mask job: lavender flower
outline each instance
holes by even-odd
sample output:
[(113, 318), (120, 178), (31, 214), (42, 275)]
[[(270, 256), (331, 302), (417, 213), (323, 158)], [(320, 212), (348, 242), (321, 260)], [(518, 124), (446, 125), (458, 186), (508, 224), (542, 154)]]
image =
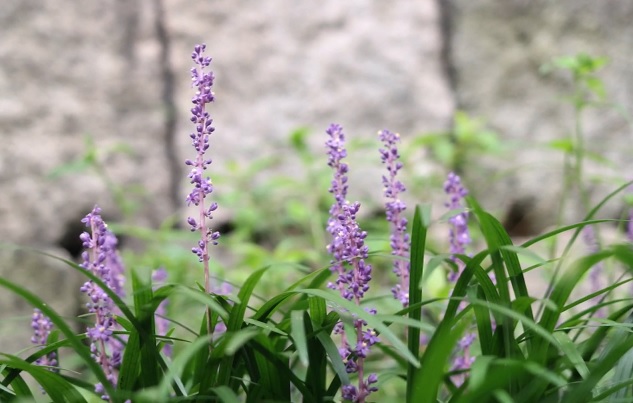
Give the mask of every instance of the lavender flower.
[[(448, 219), (451, 226), (449, 233), (451, 259), (456, 262), (458, 268), (458, 272), (451, 272), (449, 276), (449, 281), (453, 282), (457, 280), (464, 268), (463, 262), (455, 257), (456, 254), (465, 254), (465, 248), (471, 241), (468, 228), (468, 212), (463, 211)], [(452, 172), (450, 172), (444, 186), (445, 192), (449, 195), (450, 199), (445, 205), (450, 210), (459, 210), (464, 208), (463, 199), (468, 193), (466, 189), (462, 186), (461, 181), (459, 176)]]
[[(204, 200), (214, 190), (210, 177), (204, 176), (204, 172), (211, 163), (211, 159), (206, 159), (205, 154), (209, 147), (209, 136), (215, 129), (212, 125), (213, 121), (206, 109), (207, 105), (214, 101), (214, 95), (211, 89), (214, 81), (213, 72), (204, 70), (210, 65), (211, 58), (203, 55), (207, 45), (201, 44), (194, 47), (192, 58), (197, 67), (191, 69), (192, 83), (198, 89), (192, 100), (194, 106), (191, 110), (192, 115), (191, 122), (195, 124), (196, 131), (190, 134), (193, 146), (197, 153), (195, 160), (186, 160), (185, 164), (192, 167), (188, 176), (193, 187), (186, 199), (187, 205), (193, 204), (198, 207), (198, 219), (189, 216), (187, 221), (190, 226), (191, 231), (200, 231), (201, 238), (196, 247), (192, 248), (192, 252), (198, 256), (199, 261), (203, 263), (205, 280), (205, 292), (211, 293), (209, 269), (209, 258), (208, 248), (210, 244), (216, 245), (220, 235), (218, 231), (213, 231), (207, 224), (207, 219), (211, 221), (213, 212), (218, 208), (217, 203), (212, 203), (207, 207)], [(210, 313), (207, 309), (207, 317)], [(214, 329), (208, 329), (210, 333)]]
[(335, 201), (330, 210), (330, 216), (328, 220), (328, 232), (333, 233), (337, 224), (337, 218), (346, 202), (348, 186), (347, 184), (348, 180), (347, 174), (349, 169), (347, 164), (341, 161), (347, 156), (347, 152), (345, 148), (345, 138), (340, 125), (332, 124), (326, 131), (329, 137), (326, 143), (328, 159), (328, 165), (335, 170), (334, 175), (329, 192), (333, 194)]
[[(452, 367), (452, 371), (466, 370), (470, 368), (475, 359), (475, 357), (470, 356), (470, 347), (473, 343), (476, 338), (476, 333), (468, 333), (462, 337), (458, 344), (458, 355), (454, 359)], [(465, 374), (459, 374), (452, 377), (457, 386), (461, 386), (465, 380)]]
[[(449, 234), (451, 259), (458, 265), (458, 272), (450, 272), (448, 278), (449, 282), (455, 282), (465, 267), (464, 263), (455, 256), (457, 254), (464, 254), (467, 246), (471, 241), (468, 228), (468, 212), (462, 211), (449, 218), (450, 227)], [(445, 205), (450, 210), (460, 210), (464, 208), (463, 199), (468, 193), (466, 189), (462, 186), (460, 177), (454, 173), (450, 172), (444, 185), (444, 190), (448, 194), (450, 199)], [(474, 360), (470, 355), (470, 347), (477, 336), (473, 333), (467, 333), (460, 341), (455, 353), (452, 370), (465, 370), (469, 368)], [(465, 381), (465, 374), (460, 374), (453, 377), (455, 383), (459, 386)]]
[[(105, 235), (104, 248), (110, 252), (106, 254), (106, 264), (109, 269), (110, 275), (109, 287), (115, 292), (115, 294), (121, 298), (125, 298), (125, 292), (124, 288), (125, 282), (125, 268), (121, 257), (118, 252), (118, 239), (111, 231), (107, 231)], [(115, 306), (115, 312), (120, 313), (119, 308)]]
[[(95, 315), (95, 326), (87, 328), (87, 335), (91, 342), (90, 347), (93, 358), (100, 364), (112, 386), (116, 386), (117, 370), (121, 362), (123, 344), (120, 340), (113, 336), (113, 332), (120, 329), (115, 319), (116, 307), (111, 299), (101, 288), (91, 281), (87, 281), (80, 290), (89, 296), (90, 301), (87, 305), (89, 311)], [(82, 254), (83, 262), (81, 266), (99, 278), (112, 290), (122, 295), (123, 289), (122, 264), (116, 249), (117, 242), (115, 236), (108, 229), (100, 215), (101, 209), (97, 205), (82, 221), (91, 231), (80, 234), (80, 238), (86, 251)], [(95, 390), (105, 401), (109, 399), (102, 384), (97, 384)]]
[[(104, 247), (111, 252), (106, 255), (106, 264), (109, 268), (110, 274), (110, 280), (108, 284), (109, 288), (121, 299), (125, 298), (125, 292), (124, 288), (125, 282), (125, 268), (121, 257), (118, 252), (118, 239), (111, 231), (107, 231), (105, 241)], [(118, 368), (121, 366), (124, 344), (127, 340), (127, 336), (123, 335), (110, 338), (109, 343), (111, 352), (113, 367)], [(113, 331), (120, 331), (124, 329), (115, 320), (113, 326)], [(118, 306), (114, 305), (112, 312), (115, 315), (122, 315)]]
[[(53, 324), (50, 319), (46, 316), (38, 309), (34, 309), (34, 312), (32, 316), (32, 328), (34, 332), (31, 341), (34, 344), (42, 347), (47, 344), (47, 340), (53, 327)], [(56, 372), (58, 371), (57, 366), (58, 364), (55, 352), (51, 352), (37, 359), (35, 362), (38, 365), (50, 367), (50, 369)]]
[[(155, 326), (157, 335), (165, 336), (168, 332), (169, 328), (169, 322), (166, 318), (167, 312), (167, 308), (169, 301), (165, 298), (159, 305), (155, 313)], [(168, 274), (164, 267), (160, 267), (152, 273), (152, 281), (154, 286), (154, 290), (159, 286), (163, 285), (163, 284), (167, 278)], [(166, 357), (171, 357), (172, 353), (172, 344), (165, 344), (162, 351)]]
[(387, 130), (379, 131), (379, 138), (383, 143), (385, 148), (379, 150), (382, 162), (387, 168), (388, 176), (382, 176), (384, 195), (388, 200), (385, 204), (386, 213), (386, 217), (391, 226), (390, 245), (392, 250), (392, 254), (396, 257), (393, 270), (401, 281), (392, 288), (392, 293), (396, 299), (400, 301), (405, 308), (409, 303), (409, 292), (408, 288), (409, 278), (409, 262), (405, 260), (409, 255), (410, 243), (409, 235), (406, 231), (407, 223), (407, 219), (402, 215), (406, 208), (405, 203), (399, 199), (399, 194), (407, 190), (401, 181), (396, 179), (397, 173), (402, 167), (402, 163), (398, 161), (400, 156), (398, 151), (397, 144), (400, 138), (399, 134), (391, 132)]
[[(363, 244), (367, 234), (361, 230), (355, 218), (360, 208), (360, 202), (350, 203), (347, 199), (348, 166), (341, 161), (347, 154), (345, 147), (345, 138), (341, 126), (333, 124), (325, 131), (329, 137), (326, 143), (329, 166), (334, 169), (334, 177), (329, 191), (333, 194), (335, 201), (331, 208), (327, 226), (328, 231), (332, 236), (332, 241), (327, 247), (328, 252), (332, 255), (331, 270), (339, 275), (335, 283), (327, 284), (330, 288), (337, 289), (344, 298), (360, 305), (362, 299), (368, 290), (371, 277), (371, 266), (364, 261), (368, 256), (368, 248)], [(344, 385), (342, 389), (342, 397), (353, 402), (365, 402), (366, 396), (378, 389), (370, 385), (377, 383), (377, 375), (371, 374), (364, 380), (364, 361), (368, 354), (370, 347), (379, 340), (373, 330), (366, 328), (367, 322), (354, 317), (357, 344), (352, 349), (341, 323), (336, 327), (335, 332), (341, 335), (341, 345), (339, 352), (345, 364), (348, 373), (357, 373), (359, 381), (358, 387), (351, 385)]]

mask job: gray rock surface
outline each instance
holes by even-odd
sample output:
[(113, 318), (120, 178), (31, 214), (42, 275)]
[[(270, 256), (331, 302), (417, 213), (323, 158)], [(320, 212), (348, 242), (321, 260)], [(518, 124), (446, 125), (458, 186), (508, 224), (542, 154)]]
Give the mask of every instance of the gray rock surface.
[[(248, 160), (262, 155), (289, 153), (286, 136), (297, 127), (307, 126), (313, 131), (309, 141), (318, 156), (324, 153), (325, 130), (332, 121), (342, 124), (349, 139), (375, 139), (377, 130), (388, 128), (408, 136), (449, 126), (453, 107), (453, 98), (447, 85), (440, 57), (442, 45), (439, 29), (438, 10), (434, 2), (401, 1), (395, 4), (323, 1), (316, 7), (304, 2), (271, 1), (264, 3), (252, 3), (236, 12), (233, 1), (216, 1), (213, 6), (195, 10), (183, 1), (166, 2), (168, 23), (174, 39), (173, 66), (180, 79), (184, 79), (191, 63), (188, 57), (192, 43), (207, 42), (207, 54), (214, 57), (212, 66), (216, 76), (216, 104), (211, 107), (217, 129), (213, 139), (214, 169), (220, 169), (229, 159)], [(356, 158), (352, 183), (362, 183), (353, 190), (357, 197), (378, 196), (373, 187), (380, 189), (380, 178), (368, 181), (364, 171), (378, 162), (377, 153), (370, 164), (362, 164), (360, 158)], [(186, 105), (191, 96), (191, 89), (181, 84), (177, 91), (178, 105)], [(178, 136), (180, 155), (192, 155), (187, 136)], [(178, 134), (191, 130), (185, 115), (179, 122)], [(291, 162), (280, 167), (289, 171), (297, 168)]]
[(217, 129), (212, 148), (213, 169), (220, 170), (229, 159), (249, 160), (265, 154), (286, 152), (286, 136), (300, 125), (313, 128), (316, 135), (310, 142), (322, 153), (323, 132), (331, 121), (342, 123), (351, 137), (372, 138), (383, 126), (409, 134), (447, 126), (452, 112), (452, 97), (444, 81), (439, 58), (440, 42), (435, 3), (401, 2), (396, 6), (325, 1), (317, 7), (279, 1), (255, 2), (238, 9), (233, 1), (221, 1), (193, 6), (186, 1), (166, 1), (162, 10), (153, 2), (111, 0), (98, 3), (49, 2), (44, 7), (28, 1), (3, 2), (0, 6), (0, 22), (4, 31), (0, 49), (0, 129), (6, 146), (0, 152), (0, 221), (0, 238), (22, 243), (52, 244), (97, 202), (113, 215), (119, 214), (104, 183), (88, 173), (52, 179), (46, 177), (55, 167), (78, 158), (84, 148), (84, 136), (91, 135), (100, 149), (107, 150), (123, 142), (131, 148), (131, 154), (105, 153), (101, 162), (109, 176), (121, 185), (140, 185), (145, 193), (137, 221), (156, 225), (176, 209), (184, 198), (184, 159), (193, 154), (187, 133), (191, 130), (188, 112), (192, 90), (189, 84), (190, 54), (194, 43), (206, 42), (214, 61), (217, 101), (211, 110)]
[[(161, 82), (155, 78), (160, 70), (152, 54), (136, 58), (124, 48), (129, 45), (128, 31), (137, 25), (121, 17), (129, 6), (124, 2), (110, 1), (94, 3), (9, 1), (0, 4), (0, 22), (3, 32), (0, 50), (0, 130), (4, 144), (0, 156), (0, 219), (3, 223), (0, 239), (29, 244), (54, 244), (70, 225), (89, 211), (96, 202), (114, 214), (113, 202), (105, 185), (91, 174), (69, 175), (54, 180), (47, 177), (54, 168), (79, 158), (85, 148), (84, 139), (86, 135), (93, 137), (97, 146), (106, 150), (124, 141), (134, 152), (130, 155), (107, 153), (102, 162), (110, 176), (123, 184), (142, 184), (151, 203), (145, 203), (142, 216), (150, 218), (168, 214), (170, 207), (160, 200), (167, 200), (166, 163), (161, 133), (164, 125), (160, 97)], [(139, 28), (139, 38), (133, 38), (133, 42), (156, 41), (151, 26)]]
[[(159, 0), (106, 0), (99, 2), (4, 0), (0, 2), (0, 166), (0, 241), (43, 246), (66, 245), (61, 240), (76, 237), (78, 222), (97, 202), (110, 217), (122, 217), (106, 183), (89, 171), (50, 178), (51, 171), (80, 158), (85, 149), (84, 136), (91, 136), (100, 151), (98, 159), (106, 174), (130, 195), (135, 187), (142, 189), (134, 222), (154, 226), (182, 207), (186, 190), (184, 159), (193, 154), (189, 141), (190, 55), (194, 43), (206, 42), (216, 77), (216, 101), (211, 110), (217, 129), (210, 152), (215, 172), (224, 172), (228, 160), (248, 161), (269, 154), (288, 154), (287, 135), (298, 127), (308, 126), (314, 134), (308, 139), (315, 152), (323, 153), (324, 130), (331, 121), (341, 123), (350, 138), (375, 139), (375, 132), (386, 127), (409, 138), (424, 132), (449, 130), (456, 107), (487, 120), (491, 127), (518, 146), (501, 157), (490, 157), (462, 172), (484, 205), (504, 215), (516, 207), (529, 233), (554, 224), (553, 206), (560, 196), (562, 154), (544, 150), (543, 144), (573, 131), (573, 114), (560, 98), (571, 90), (570, 78), (560, 73), (542, 76), (539, 67), (557, 56), (581, 53), (609, 57), (611, 62), (602, 75), (610, 99), (630, 115), (633, 98), (633, 77), (630, 59), (633, 42), (633, 3), (617, 0), (500, 1), (478, 0), (371, 2), (326, 0), (316, 3), (273, 0), (262, 2)], [(629, 168), (631, 128), (619, 112), (607, 108), (587, 113), (583, 120), (591, 150), (605, 154), (615, 167), (588, 166), (587, 171), (613, 177), (613, 183), (592, 188), (593, 195), (611, 187)], [(352, 169), (352, 198), (378, 197), (377, 157), (359, 156)], [(434, 166), (422, 156), (414, 172), (433, 173)], [(582, 209), (571, 203), (567, 219), (577, 219)], [(39, 264), (24, 269), (25, 278), (39, 275)], [(218, 212), (219, 220), (230, 219), (229, 206)], [(111, 151), (121, 143), (130, 147), (127, 153)], [(278, 169), (295, 170), (292, 158)], [(604, 213), (616, 215), (616, 206)]]
[[(189, 110), (193, 90), (190, 85), (191, 52), (195, 43), (206, 42), (216, 77), (216, 103), (210, 108), (217, 129), (210, 154), (215, 161), (210, 169), (222, 172), (230, 159), (246, 162), (264, 155), (288, 153), (287, 136), (298, 127), (310, 127), (315, 135), (308, 139), (315, 152), (323, 153), (324, 131), (332, 121), (343, 125), (350, 139), (375, 139), (377, 130), (388, 128), (406, 136), (449, 127), (454, 101), (445, 79), (440, 56), (442, 44), (435, 2), (402, 1), (395, 4), (325, 0), (317, 4), (278, 1), (238, 3), (226, 0), (212, 2), (117, 0), (95, 2), (8, 0), (0, 2), (0, 131), (3, 142), (0, 155), (0, 241), (31, 245), (58, 245), (71, 249), (81, 230), (80, 220), (97, 202), (111, 219), (122, 217), (109, 188), (93, 171), (82, 171), (51, 178), (50, 173), (60, 166), (81, 159), (86, 150), (85, 137), (90, 136), (99, 151), (97, 159), (105, 175), (130, 194), (132, 187), (141, 187), (140, 206), (129, 223), (155, 226), (184, 205), (186, 183), (184, 160), (191, 157)], [(353, 198), (380, 195), (380, 176), (366, 174), (361, 162), (353, 168)], [(52, 302), (76, 304), (70, 291), (48, 295)], [(25, 278), (36, 278), (44, 268), (28, 264), (19, 270)], [(229, 205), (218, 212), (218, 220), (226, 220), (231, 213)], [(113, 151), (122, 143), (130, 149), (125, 153)], [(36, 290), (47, 287), (43, 282), (31, 282)], [(378, 152), (367, 165), (378, 166)], [(289, 161), (279, 169), (295, 169)]]
[[(603, 179), (589, 188), (593, 203), (614, 189), (619, 180), (629, 180), (632, 127), (622, 112), (630, 117), (633, 110), (633, 69), (629, 60), (633, 50), (633, 3), (610, 0), (598, 2), (580, 0), (534, 1), (453, 0), (451, 10), (452, 22), (451, 55), (458, 106), (472, 115), (482, 117), (507, 141), (514, 142), (517, 148), (509, 153), (505, 161), (486, 164), (489, 173), (502, 175), (503, 179), (493, 183), (478, 195), (487, 206), (503, 212), (514, 206), (526, 216), (523, 224), (528, 231), (540, 231), (555, 222), (556, 206), (561, 196), (563, 159), (561, 153), (545, 146), (552, 140), (572, 136), (574, 129), (573, 107), (562, 98), (573, 93), (571, 74), (559, 71), (546, 75), (540, 73), (541, 66), (560, 56), (574, 56), (580, 53), (608, 58), (609, 64), (597, 73), (604, 82), (608, 101), (615, 105), (589, 108), (581, 117), (587, 150), (604, 155), (613, 165), (608, 166), (587, 160), (585, 168), (586, 177), (594, 179), (599, 173)], [(566, 214), (566, 221), (581, 219), (584, 210), (580, 202), (570, 202)], [(604, 215), (616, 218), (622, 205), (616, 203), (606, 207)], [(469, 176), (476, 184), (482, 176), (479, 171)]]
[[(66, 263), (33, 250), (23, 249), (0, 248), (0, 277), (30, 291), (45, 302), (59, 314), (69, 319), (69, 323), (73, 323), (72, 319), (80, 312), (84, 299), (79, 289), (84, 280), (80, 274), (68, 267)], [(33, 307), (20, 296), (2, 287), (0, 291), (0, 337), (1, 352), (12, 353), (33, 347), (30, 340), (33, 334), (30, 324)], [(51, 248), (37, 250), (51, 255), (68, 259), (67, 251)]]

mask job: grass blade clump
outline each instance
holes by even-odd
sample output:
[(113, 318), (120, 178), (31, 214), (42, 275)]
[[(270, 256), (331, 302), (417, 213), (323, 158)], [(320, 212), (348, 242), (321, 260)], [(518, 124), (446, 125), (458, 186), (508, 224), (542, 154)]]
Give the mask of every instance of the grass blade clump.
[[(191, 110), (193, 159), (188, 160), (190, 189), (185, 201), (196, 210), (187, 220), (191, 237), (167, 224), (158, 231), (120, 225), (112, 227), (159, 245), (121, 258), (115, 235), (103, 220), (97, 206), (82, 221), (89, 229), (79, 237), (85, 249), (81, 264), (64, 261), (86, 279), (81, 289), (89, 302), (79, 330), (35, 293), (9, 279), (0, 277), (0, 286), (33, 306), (33, 352), (0, 352), (0, 401), (15, 402), (42, 399), (58, 402), (248, 402), (334, 402), (403, 401), (413, 403), (630, 401), (633, 395), (633, 337), (630, 332), (633, 304), (628, 291), (633, 274), (633, 249), (629, 242), (598, 242), (599, 230), (609, 223), (629, 224), (619, 220), (596, 219), (601, 208), (632, 183), (621, 186), (592, 207), (587, 204), (583, 222), (558, 227), (516, 246), (501, 222), (470, 196), (459, 175), (451, 171), (443, 187), (449, 198), (439, 218), (432, 217), (430, 204), (418, 204), (409, 216), (405, 199), (406, 152), (406, 138), (387, 130), (379, 131), (381, 161), (387, 170), (382, 179), (385, 215), (362, 216), (361, 203), (348, 200), (350, 169), (345, 158), (360, 145), (348, 142), (341, 126), (333, 123), (326, 129), (327, 164), (332, 171), (321, 175), (326, 166), (310, 155), (306, 130), (296, 131), (291, 140), (305, 166), (318, 162), (322, 167), (310, 171), (310, 184), (278, 177), (267, 194), (247, 180), (242, 192), (256, 200), (251, 210), (240, 211), (235, 221), (238, 231), (227, 230), (221, 243), (238, 258), (230, 265), (211, 256), (210, 247), (218, 243), (220, 234), (209, 225), (219, 204), (209, 199), (216, 188), (206, 171), (212, 164), (207, 154), (214, 129), (209, 109), (215, 99), (213, 75), (205, 45), (196, 45), (192, 54), (193, 105)], [(590, 228), (596, 232), (592, 248), (576, 257), (573, 245), (580, 234)], [(551, 246), (549, 257), (542, 257), (540, 247), (554, 245), (564, 236), (570, 237), (560, 254)], [(547, 279), (544, 295), (527, 279), (536, 273)], [(254, 161), (252, 175), (275, 162)], [(270, 190), (289, 190), (269, 204)], [(181, 254), (184, 241), (194, 243), (190, 253)], [(303, 191), (311, 199), (305, 203), (294, 197)], [(280, 220), (275, 231), (267, 231), (275, 218)], [(448, 227), (448, 239), (434, 236)], [(464, 147), (442, 140), (441, 147)], [(434, 181), (428, 181), (428, 190), (438, 191)], [(600, 281), (591, 281), (590, 273), (598, 273)], [(201, 263), (201, 275), (190, 269)], [(277, 210), (256, 210), (274, 205)]]

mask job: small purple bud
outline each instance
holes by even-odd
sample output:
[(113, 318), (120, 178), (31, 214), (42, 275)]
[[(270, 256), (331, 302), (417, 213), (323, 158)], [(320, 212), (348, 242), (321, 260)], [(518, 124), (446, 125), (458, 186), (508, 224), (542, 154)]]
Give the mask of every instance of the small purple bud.
[(198, 229), (197, 222), (192, 217), (188, 217), (187, 221), (190, 226), (190, 230), (193, 232), (197, 230)]

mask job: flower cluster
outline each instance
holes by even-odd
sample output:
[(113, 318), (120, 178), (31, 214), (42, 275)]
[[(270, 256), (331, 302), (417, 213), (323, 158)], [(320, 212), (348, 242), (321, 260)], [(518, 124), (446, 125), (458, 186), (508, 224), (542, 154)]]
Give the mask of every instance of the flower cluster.
[(405, 308), (409, 303), (409, 292), (408, 288), (409, 278), (409, 263), (406, 259), (408, 258), (410, 246), (410, 238), (407, 232), (407, 220), (403, 215), (407, 205), (399, 197), (406, 189), (402, 182), (396, 179), (397, 173), (403, 166), (399, 159), (400, 158), (397, 146), (400, 136), (387, 130), (383, 130), (378, 134), (385, 147), (379, 150), (381, 157), (382, 163), (386, 165), (388, 175), (383, 175), (382, 180), (384, 196), (389, 200), (385, 203), (386, 217), (391, 226), (390, 244), (392, 253), (395, 257), (393, 270), (401, 281), (392, 288), (393, 296), (400, 301)]
[[(371, 266), (364, 261), (368, 255), (368, 248), (364, 244), (367, 233), (361, 230), (356, 220), (356, 216), (360, 207), (360, 203), (356, 202), (352, 204), (346, 202), (340, 209), (338, 214), (329, 227), (332, 229), (333, 240), (328, 246), (328, 252), (333, 255), (332, 270), (336, 270), (338, 277), (335, 284), (329, 286), (334, 289), (338, 289), (343, 297), (349, 300), (360, 301), (368, 290), (371, 277)], [(352, 270), (346, 270), (345, 262), (352, 266)]]
[(209, 147), (209, 136), (214, 132), (213, 121), (205, 107), (214, 100), (214, 95), (211, 89), (214, 81), (214, 73), (204, 70), (211, 64), (211, 58), (203, 55), (207, 45), (195, 45), (192, 55), (193, 62), (198, 66), (191, 69), (192, 83), (197, 89), (196, 93), (192, 100), (193, 104), (191, 122), (195, 124), (196, 132), (189, 134), (197, 154), (195, 160), (186, 159), (185, 164), (192, 167), (188, 176), (193, 188), (186, 198), (187, 206), (192, 204), (198, 207), (198, 218), (188, 217), (187, 221), (192, 231), (200, 231), (201, 237), (196, 247), (192, 248), (192, 252), (198, 256), (200, 262), (203, 262), (205, 277), (205, 292), (210, 293), (209, 258), (208, 248), (210, 244), (216, 245), (220, 234), (209, 227), (206, 221), (213, 218), (213, 213), (218, 207), (217, 203), (212, 203), (207, 207), (204, 200), (213, 190), (213, 186), (209, 177), (205, 176), (204, 172), (211, 163), (211, 159), (206, 158), (205, 154)]
[[(451, 369), (453, 371), (461, 371), (469, 369), (475, 360), (475, 357), (471, 356), (470, 351), (470, 347), (476, 339), (476, 334), (471, 332), (464, 335), (460, 340), (458, 344), (458, 353), (455, 357)], [(453, 380), (458, 387), (465, 381), (465, 375), (460, 373), (452, 377)]]
[[(326, 144), (329, 166), (335, 171), (329, 192), (333, 194), (335, 201), (330, 210), (330, 215), (327, 226), (328, 231), (332, 236), (332, 241), (326, 248), (333, 258), (331, 268), (338, 276), (336, 281), (327, 285), (333, 289), (337, 289), (343, 297), (360, 305), (362, 299), (368, 290), (371, 277), (371, 265), (367, 264), (368, 249), (364, 243), (367, 233), (361, 230), (355, 218), (360, 208), (360, 202), (350, 203), (347, 199), (348, 166), (341, 160), (347, 156), (345, 145), (345, 137), (340, 125), (332, 124), (327, 130), (328, 137)], [(358, 387), (351, 385), (343, 385), (342, 394), (344, 399), (362, 403), (370, 393), (376, 391), (377, 376), (373, 373), (364, 379), (364, 362), (369, 352), (370, 347), (378, 341), (377, 335), (373, 329), (368, 329), (365, 321), (355, 318), (354, 325), (357, 343), (352, 349), (341, 323), (334, 332), (341, 334), (341, 345), (339, 352), (345, 364), (348, 373), (357, 373), (359, 381)]]
[(448, 176), (444, 184), (444, 189), (449, 197), (449, 201), (444, 205), (450, 210), (462, 210), (448, 219), (451, 226), (449, 233), (451, 259), (456, 262), (458, 268), (458, 272), (451, 272), (449, 276), (449, 281), (454, 282), (459, 276), (464, 267), (463, 262), (455, 257), (456, 254), (465, 254), (465, 248), (471, 241), (468, 228), (468, 220), (469, 216), (467, 211), (462, 211), (465, 207), (463, 204), (463, 199), (468, 193), (466, 189), (462, 186), (460, 177), (451, 171)]
[[(462, 210), (449, 218), (450, 228), (449, 235), (451, 259), (456, 262), (458, 268), (458, 272), (450, 272), (448, 278), (450, 282), (455, 282), (463, 270), (465, 266), (463, 262), (455, 257), (456, 254), (464, 254), (467, 246), (471, 241), (468, 228), (468, 212), (464, 211), (463, 199), (468, 193), (466, 189), (462, 186), (460, 177), (454, 173), (449, 173), (444, 185), (444, 189), (449, 197), (449, 201), (444, 205), (450, 210)], [(452, 367), (452, 371), (459, 371), (469, 369), (474, 359), (470, 354), (470, 348), (476, 337), (474, 333), (467, 333), (460, 341), (456, 352)], [(459, 374), (453, 377), (454, 382), (459, 386), (464, 382), (465, 375)]]
[[(34, 309), (34, 312), (32, 316), (32, 321), (31, 325), (33, 330), (33, 335), (31, 339), (32, 343), (39, 346), (45, 346), (53, 326), (51, 320), (38, 309)], [(58, 364), (55, 352), (51, 352), (39, 358), (34, 362), (38, 365), (45, 366), (52, 368), (50, 369), (56, 371), (59, 370), (56, 368)]]
[[(90, 301), (87, 305), (89, 312), (95, 315), (95, 326), (87, 328), (87, 335), (90, 341), (90, 347), (93, 357), (102, 367), (109, 382), (115, 387), (117, 379), (117, 370), (121, 363), (123, 344), (120, 339), (114, 336), (113, 332), (120, 329), (115, 319), (116, 308), (112, 300), (107, 293), (92, 281), (88, 281), (79, 289), (88, 296)], [(82, 221), (90, 230), (79, 235), (85, 249), (82, 255), (83, 260), (82, 267), (101, 279), (109, 288), (121, 296), (123, 291), (123, 267), (116, 248), (117, 244), (116, 237), (108, 230), (107, 226), (101, 217), (101, 209), (96, 206)], [(102, 384), (97, 384), (95, 390), (105, 401), (109, 399)]]

